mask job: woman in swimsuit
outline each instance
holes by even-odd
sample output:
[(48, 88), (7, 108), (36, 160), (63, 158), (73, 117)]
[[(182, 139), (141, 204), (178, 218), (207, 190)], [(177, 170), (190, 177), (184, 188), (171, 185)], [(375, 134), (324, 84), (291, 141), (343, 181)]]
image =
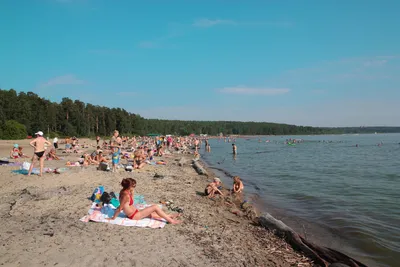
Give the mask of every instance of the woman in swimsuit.
[(180, 215), (178, 214), (172, 215), (168, 215), (164, 212), (162, 210), (158, 205), (153, 205), (144, 209), (140, 210), (137, 209), (133, 206), (134, 202), (134, 189), (136, 186), (136, 180), (130, 178), (126, 178), (122, 180), (121, 185), (123, 188), (120, 192), (120, 205), (115, 212), (113, 217), (108, 220), (114, 220), (119, 214), (122, 210), (126, 215), (130, 219), (134, 220), (138, 220), (149, 217), (151, 218), (158, 219), (162, 218), (166, 220), (171, 224), (178, 224), (183, 222), (175, 219)]
[(52, 144), (46, 140), (43, 136), (43, 132), (41, 131), (40, 131), (35, 134), (36, 138), (32, 141), (31, 140), (30, 144), (34, 149), (34, 155), (32, 158), (32, 162), (30, 166), (30, 168), (28, 172), (28, 176), (31, 175), (32, 169), (33, 171), (34, 164), (36, 160), (39, 160), (40, 168), (40, 176), (42, 176), (43, 172), (44, 162), (45, 156), (44, 158), (45, 150), (45, 145), (51, 146), (50, 145)]

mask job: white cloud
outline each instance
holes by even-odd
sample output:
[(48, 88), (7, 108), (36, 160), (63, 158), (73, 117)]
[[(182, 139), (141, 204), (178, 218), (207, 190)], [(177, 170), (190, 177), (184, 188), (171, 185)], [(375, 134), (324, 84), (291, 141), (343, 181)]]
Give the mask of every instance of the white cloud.
[(66, 74), (68, 75), (58, 76), (53, 78), (39, 85), (40, 88), (44, 88), (53, 86), (58, 85), (78, 85), (85, 84), (87, 83), (83, 80), (78, 79), (75, 75), (70, 74)]
[(261, 88), (241, 87), (227, 87), (219, 90), (217, 90), (221, 93), (231, 94), (252, 95), (270, 95), (268, 96), (285, 94), (290, 92), (290, 89), (286, 88)]
[(235, 25), (236, 23), (236, 22), (232, 20), (214, 19), (214, 20), (206, 18), (202, 18), (204, 19), (196, 19), (192, 25), (196, 27), (211, 27), (217, 25)]

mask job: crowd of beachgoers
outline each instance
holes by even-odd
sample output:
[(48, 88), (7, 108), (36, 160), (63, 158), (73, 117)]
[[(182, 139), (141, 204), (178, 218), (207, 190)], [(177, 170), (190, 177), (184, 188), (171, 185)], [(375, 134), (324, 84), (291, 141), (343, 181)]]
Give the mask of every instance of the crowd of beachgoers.
[[(70, 137), (60, 140), (56, 137), (51, 141), (45, 138), (42, 131), (35, 133), (36, 137), (30, 143), (34, 150), (27, 176), (31, 175), (36, 163), (39, 162), (39, 176), (43, 176), (44, 164), (45, 160), (59, 160), (63, 158), (56, 153), (73, 153), (79, 155), (79, 160), (74, 162), (66, 161), (66, 167), (87, 167), (91, 165), (96, 165), (98, 170), (116, 172), (121, 168), (128, 172), (132, 172), (133, 170), (145, 168), (146, 165), (164, 165), (168, 163), (163, 157), (170, 154), (193, 154), (193, 160), (197, 162), (200, 158), (199, 150), (204, 142), (205, 152), (212, 152), (208, 139), (204, 137), (186, 136), (155, 136), (151, 137), (147, 136), (120, 136), (116, 129), (109, 140), (102, 140), (99, 135), (96, 138), (96, 145), (88, 144), (85, 140), (82, 144), (77, 137)], [(129, 219), (139, 220), (147, 217), (156, 218), (160, 217), (172, 224), (176, 224), (182, 222), (176, 219), (180, 214), (167, 215), (156, 205), (140, 210), (135, 208), (133, 204), (133, 196), (136, 185), (136, 181), (132, 178), (124, 178), (121, 183), (122, 188), (119, 198), (119, 206), (110, 220), (115, 219), (122, 210)], [(217, 196), (224, 197), (221, 180), (217, 177), (214, 177), (213, 181), (205, 186), (204, 195), (211, 199)], [(16, 160), (30, 158), (24, 154), (21, 146), (14, 144), (10, 152), (10, 158)], [(232, 189), (229, 192), (233, 194), (241, 194), (244, 188), (243, 184), (239, 176), (234, 176)], [(237, 153), (236, 145), (232, 144), (233, 155)], [(228, 142), (232, 142), (229, 137)], [(64, 148), (60, 147), (64, 144)]]

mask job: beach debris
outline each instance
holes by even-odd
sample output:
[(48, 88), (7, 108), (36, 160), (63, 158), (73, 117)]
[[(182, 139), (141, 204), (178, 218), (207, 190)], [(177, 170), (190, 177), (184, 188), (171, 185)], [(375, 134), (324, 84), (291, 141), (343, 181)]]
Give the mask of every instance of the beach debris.
[(154, 173), (156, 174), (152, 177), (155, 179), (163, 179), (166, 177), (163, 175), (161, 175), (157, 173)]
[(180, 207), (174, 205), (173, 201), (171, 200), (167, 200), (169, 201), (160, 201), (160, 203), (165, 205), (169, 210), (174, 211), (179, 213), (183, 213), (184, 211), (184, 209)]
[(236, 208), (235, 208), (231, 210), (231, 213), (236, 215), (237, 216), (241, 216), (239, 217), (243, 216), (243, 212)]
[[(264, 215), (257, 218), (259, 225), (267, 229), (274, 231), (276, 235), (282, 238), (290, 245), (294, 248), (302, 252), (311, 259), (317, 264), (321, 266), (328, 267), (368, 267), (360, 262), (342, 253), (332, 249), (316, 245), (302, 237), (289, 227), (281, 221), (276, 219), (268, 213), (264, 214)], [(342, 264), (348, 264), (346, 265), (337, 265), (338, 261)]]
[(254, 219), (258, 218), (258, 212), (254, 206), (250, 203), (246, 201), (244, 201), (241, 205), (241, 207), (246, 217), (250, 219), (251, 220), (256, 220)]
[(193, 161), (193, 164), (192, 164), (194, 168), (199, 175), (203, 175), (208, 176), (208, 174), (206, 170), (202, 167), (198, 161)]

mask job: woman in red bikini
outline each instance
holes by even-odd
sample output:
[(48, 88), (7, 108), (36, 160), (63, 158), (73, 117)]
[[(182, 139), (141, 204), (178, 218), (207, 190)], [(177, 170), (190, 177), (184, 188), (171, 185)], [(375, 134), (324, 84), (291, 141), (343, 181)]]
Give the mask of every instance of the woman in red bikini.
[(148, 217), (156, 219), (163, 218), (169, 223), (174, 224), (178, 224), (183, 222), (175, 219), (179, 216), (179, 214), (169, 215), (162, 211), (162, 209), (157, 205), (153, 205), (142, 210), (138, 210), (133, 206), (134, 202), (134, 189), (136, 186), (136, 180), (130, 178), (126, 178), (122, 180), (121, 185), (123, 188), (120, 192), (120, 205), (115, 212), (113, 217), (108, 220), (114, 220), (119, 214), (123, 210), (126, 215), (129, 219), (138, 220)]

